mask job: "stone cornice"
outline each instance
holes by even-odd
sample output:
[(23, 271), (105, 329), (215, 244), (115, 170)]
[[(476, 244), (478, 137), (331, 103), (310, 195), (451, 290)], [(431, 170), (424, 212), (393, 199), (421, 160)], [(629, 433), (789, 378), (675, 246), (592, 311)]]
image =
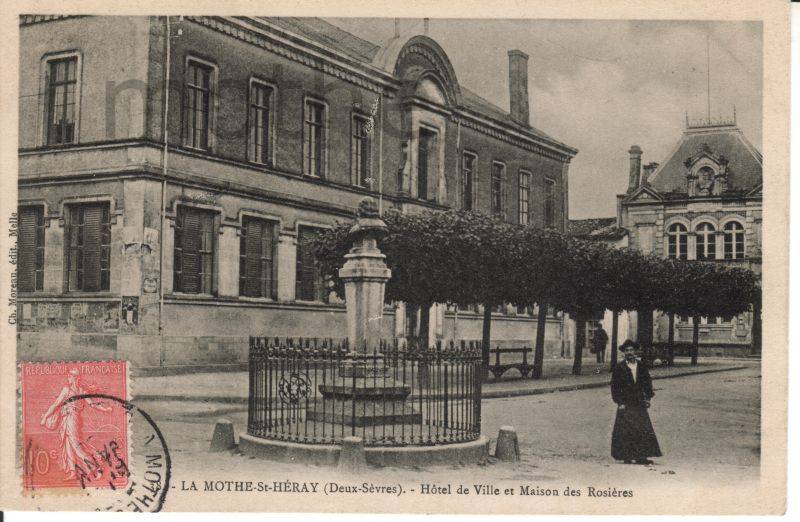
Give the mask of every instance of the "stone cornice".
[(387, 74), (382, 74), (376, 69), (369, 70), (360, 63), (340, 54), (328, 57), (322, 48), (318, 50), (298, 44), (270, 33), (267, 29), (250, 24), (245, 20), (218, 17), (192, 16), (185, 19), (262, 48), (286, 58), (376, 93), (390, 94), (396, 90), (395, 81)]
[(499, 124), (479, 119), (464, 111), (460, 110), (453, 116), (453, 120), (467, 127), (531, 152), (562, 162), (568, 163), (577, 152), (575, 149), (562, 148), (533, 138), (519, 132), (504, 128)]

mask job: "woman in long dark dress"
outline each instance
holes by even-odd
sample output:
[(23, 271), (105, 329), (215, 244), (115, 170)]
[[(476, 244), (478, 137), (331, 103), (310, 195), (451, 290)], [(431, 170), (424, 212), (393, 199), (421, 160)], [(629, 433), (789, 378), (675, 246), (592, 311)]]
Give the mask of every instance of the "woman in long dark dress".
[(650, 401), (654, 395), (651, 378), (644, 363), (636, 359), (637, 343), (628, 340), (618, 348), (624, 353), (625, 359), (617, 364), (612, 372), (611, 387), (612, 399), (618, 406), (612, 437), (612, 446), (611, 453), (613, 458), (627, 463), (652, 464), (648, 457), (660, 457), (662, 454), (647, 411), (650, 405)]

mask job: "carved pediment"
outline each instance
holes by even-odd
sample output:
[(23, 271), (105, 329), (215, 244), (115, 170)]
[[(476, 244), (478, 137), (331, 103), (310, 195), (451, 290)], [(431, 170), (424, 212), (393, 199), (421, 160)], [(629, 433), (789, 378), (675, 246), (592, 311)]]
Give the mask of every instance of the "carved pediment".
[(626, 201), (630, 203), (637, 202), (662, 201), (663, 198), (650, 186), (646, 185), (640, 187), (626, 198)]
[(706, 197), (720, 195), (727, 189), (728, 159), (724, 155), (714, 153), (706, 143), (704, 143), (695, 154), (685, 159), (684, 164), (686, 168), (687, 192), (690, 197)]

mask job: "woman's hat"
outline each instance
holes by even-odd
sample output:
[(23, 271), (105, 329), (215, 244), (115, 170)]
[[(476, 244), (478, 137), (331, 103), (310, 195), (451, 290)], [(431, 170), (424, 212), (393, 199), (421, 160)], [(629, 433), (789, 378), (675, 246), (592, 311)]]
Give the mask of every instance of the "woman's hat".
[(635, 351), (636, 350), (639, 350), (640, 347), (638, 343), (629, 339), (624, 342), (618, 347), (618, 350), (623, 351), (624, 351), (629, 347), (633, 347)]

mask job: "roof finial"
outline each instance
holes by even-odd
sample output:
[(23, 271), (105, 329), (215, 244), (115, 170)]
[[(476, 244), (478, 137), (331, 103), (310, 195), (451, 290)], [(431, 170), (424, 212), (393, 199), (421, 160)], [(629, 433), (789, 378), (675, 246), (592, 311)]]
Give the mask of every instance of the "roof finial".
[(425, 18), (423, 19), (424, 27), (424, 35), (427, 36), (428, 36), (429, 32), (429, 18)]
[(394, 21), (394, 36), (395, 38), (399, 38), (400, 34), (400, 22), (399, 18), (395, 18)]
[(736, 107), (734, 103), (733, 105), (733, 124), (735, 127), (736, 123)]

